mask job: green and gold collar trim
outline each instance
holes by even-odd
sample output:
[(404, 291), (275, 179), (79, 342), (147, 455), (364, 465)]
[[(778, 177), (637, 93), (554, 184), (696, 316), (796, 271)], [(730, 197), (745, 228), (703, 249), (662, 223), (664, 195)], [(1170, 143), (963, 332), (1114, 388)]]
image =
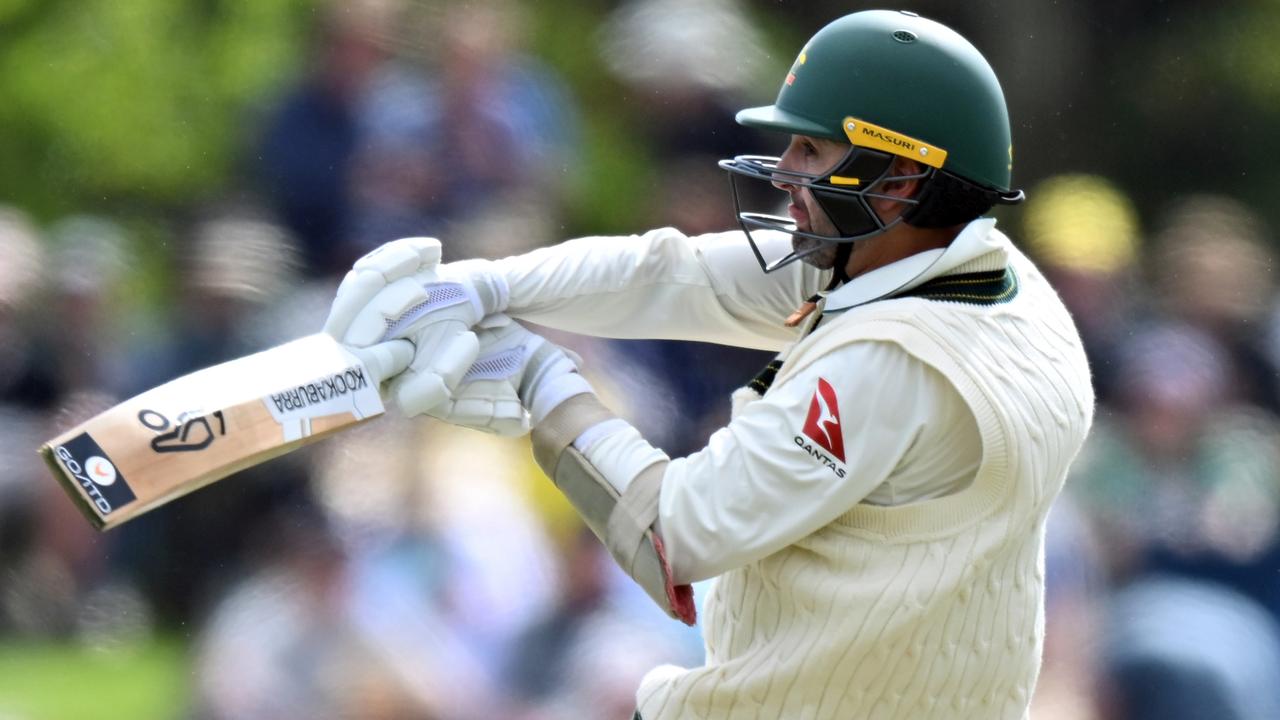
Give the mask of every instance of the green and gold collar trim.
[(894, 298), (917, 297), (929, 300), (948, 301), (979, 305), (995, 305), (1011, 301), (1017, 294), (1019, 286), (1017, 276), (1011, 267), (1002, 270), (956, 274), (937, 277), (918, 286), (893, 296)]
[(748, 387), (755, 391), (762, 396), (769, 390), (783, 364), (782, 360), (776, 359), (772, 361), (762, 370), (748, 383)]

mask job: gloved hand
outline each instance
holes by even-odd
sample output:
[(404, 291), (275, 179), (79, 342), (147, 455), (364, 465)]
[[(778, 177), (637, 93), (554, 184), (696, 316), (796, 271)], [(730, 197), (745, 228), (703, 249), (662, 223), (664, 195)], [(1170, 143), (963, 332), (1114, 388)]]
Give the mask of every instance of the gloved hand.
[(390, 394), (406, 412), (418, 412), (446, 401), (478, 353), (478, 342), (470, 328), (487, 314), (504, 308), (507, 301), (506, 284), (499, 275), (487, 269), (485, 261), (440, 265), (440, 242), (433, 238), (407, 238), (389, 242), (359, 259), (340, 284), (323, 330), (344, 344), (358, 349), (396, 338), (408, 339), (417, 347), (411, 365), (391, 383)]
[(403, 339), (395, 339), (363, 348), (348, 347), (347, 351), (359, 359), (369, 372), (375, 385), (380, 385), (384, 382), (402, 373), (411, 363), (416, 349), (410, 341)]
[(478, 358), (463, 377), (450, 401), (421, 411), (450, 423), (507, 436), (523, 435), (540, 422), (560, 403), (572, 396), (593, 391), (590, 385), (578, 372), (577, 359), (568, 352), (502, 315), (491, 315), (479, 324), (476, 330), (480, 346)]

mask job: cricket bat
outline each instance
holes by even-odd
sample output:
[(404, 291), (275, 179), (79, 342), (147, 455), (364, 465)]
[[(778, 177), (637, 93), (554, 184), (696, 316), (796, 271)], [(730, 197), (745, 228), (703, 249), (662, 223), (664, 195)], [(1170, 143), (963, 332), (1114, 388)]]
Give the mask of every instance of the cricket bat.
[(45, 443), (39, 450), (56, 478), (88, 518), (100, 531), (109, 529), (236, 472), (381, 415), (385, 409), (379, 393), (379, 380), (363, 361), (326, 334), (316, 334), (182, 376), (123, 402)]

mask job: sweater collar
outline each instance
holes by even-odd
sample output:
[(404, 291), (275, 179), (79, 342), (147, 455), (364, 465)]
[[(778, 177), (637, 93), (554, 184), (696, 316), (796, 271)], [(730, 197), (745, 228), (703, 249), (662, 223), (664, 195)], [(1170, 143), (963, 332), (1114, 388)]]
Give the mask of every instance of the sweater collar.
[(979, 218), (969, 223), (947, 247), (925, 251), (902, 259), (855, 277), (827, 295), (823, 309), (825, 313), (837, 312), (902, 293), (941, 276), (961, 272), (1002, 271), (1008, 264), (1008, 241), (995, 228), (996, 220), (992, 218)]

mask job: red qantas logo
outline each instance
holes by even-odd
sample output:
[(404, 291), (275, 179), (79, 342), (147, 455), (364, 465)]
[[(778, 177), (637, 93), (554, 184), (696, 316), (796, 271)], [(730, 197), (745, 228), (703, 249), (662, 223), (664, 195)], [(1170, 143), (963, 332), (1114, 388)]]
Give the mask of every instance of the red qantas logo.
[(843, 443), (843, 436), (835, 392), (829, 383), (824, 378), (819, 378), (817, 388), (812, 398), (806, 421), (802, 432), (841, 462), (845, 462)]

